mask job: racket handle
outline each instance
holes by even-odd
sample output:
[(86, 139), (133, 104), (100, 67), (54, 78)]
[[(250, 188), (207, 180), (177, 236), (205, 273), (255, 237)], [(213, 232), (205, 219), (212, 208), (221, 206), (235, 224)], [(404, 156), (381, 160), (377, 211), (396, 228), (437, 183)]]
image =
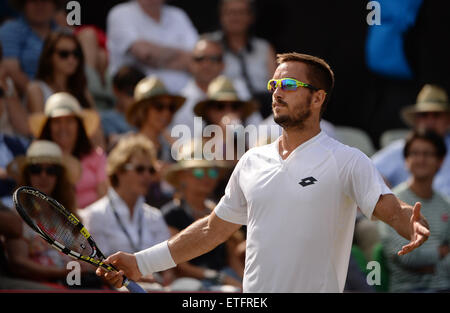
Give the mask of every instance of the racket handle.
[(124, 277), (123, 286), (124, 286), (132, 293), (147, 293), (144, 289), (135, 282), (128, 279)]

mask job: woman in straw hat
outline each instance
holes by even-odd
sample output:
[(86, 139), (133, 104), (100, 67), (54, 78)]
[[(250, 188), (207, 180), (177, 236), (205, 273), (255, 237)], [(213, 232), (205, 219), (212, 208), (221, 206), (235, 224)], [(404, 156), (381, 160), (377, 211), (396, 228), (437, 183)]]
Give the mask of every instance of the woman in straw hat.
[(148, 203), (156, 207), (160, 207), (171, 199), (172, 190), (168, 186), (164, 186), (159, 175), (169, 163), (173, 163), (174, 159), (172, 158), (170, 136), (166, 133), (166, 129), (171, 122), (174, 115), (181, 107), (185, 103), (185, 98), (181, 96), (169, 93), (162, 81), (155, 76), (151, 76), (141, 80), (136, 86), (134, 92), (134, 102), (127, 108), (126, 117), (129, 124), (137, 128), (139, 133), (144, 135), (153, 142), (157, 152), (157, 172), (152, 179), (146, 199)]
[[(211, 197), (220, 178), (231, 170), (231, 163), (224, 161), (218, 161), (202, 159), (194, 159), (195, 149), (201, 149), (201, 144), (196, 147), (194, 140), (190, 145), (186, 145), (184, 150), (179, 157), (179, 161), (168, 168), (165, 174), (165, 178), (176, 190), (174, 200), (164, 206), (161, 210), (173, 236), (197, 220), (210, 214), (216, 204), (207, 197)], [(243, 271), (243, 264), (235, 252), (239, 243), (243, 241), (243, 235), (238, 231), (232, 238), (225, 243), (220, 245), (210, 252), (190, 261), (178, 265), (177, 269), (180, 276), (192, 277), (201, 280), (204, 288), (216, 288), (221, 285), (230, 285), (240, 288)]]
[[(223, 149), (224, 155), (227, 159), (232, 158), (237, 162), (240, 156), (237, 154), (240, 149), (244, 153), (248, 146), (243, 131), (243, 125), (245, 121), (256, 109), (255, 103), (251, 101), (244, 101), (240, 100), (231, 80), (224, 76), (219, 76), (211, 82), (208, 88), (207, 99), (199, 102), (195, 105), (193, 110), (195, 114), (203, 119), (207, 125), (215, 125), (220, 127), (221, 131), (221, 136), (215, 131), (212, 132), (213, 136), (212, 140), (217, 141), (217, 144), (223, 145)], [(227, 146), (229, 150), (234, 152), (230, 157), (227, 153)], [(234, 146), (232, 150), (229, 146)]]
[(126, 115), (128, 122), (139, 130), (139, 132), (149, 138), (154, 144), (157, 150), (158, 159), (168, 162), (173, 162), (170, 151), (170, 143), (168, 140), (169, 136), (163, 133), (171, 122), (174, 115), (181, 107), (185, 103), (185, 98), (181, 96), (169, 93), (162, 81), (155, 76), (151, 76), (143, 79), (136, 85), (134, 92), (134, 98), (135, 102), (131, 104), (127, 110)]
[[(18, 181), (18, 186), (31, 186), (40, 190), (54, 198), (70, 211), (75, 213), (76, 205), (74, 194), (75, 184), (81, 175), (81, 165), (74, 157), (63, 154), (59, 146), (52, 142), (44, 140), (37, 140), (30, 145), (25, 156), (16, 157), (8, 166), (8, 173)], [(25, 225), (21, 238), (6, 240), (6, 247), (11, 270), (17, 276), (25, 279), (57, 283), (64, 285), (69, 270), (66, 269), (67, 262), (71, 259), (52, 248), (31, 229)]]
[(106, 155), (100, 147), (94, 147), (90, 139), (99, 127), (99, 116), (94, 110), (86, 109), (81, 109), (80, 104), (74, 96), (64, 92), (56, 93), (49, 97), (46, 103), (44, 112), (36, 113), (32, 114), (29, 119), (30, 128), (35, 138), (53, 141), (58, 144), (64, 153), (75, 157), (82, 163), (82, 175), (76, 186), (76, 196), (79, 207), (83, 208), (103, 196), (106, 192), (107, 185), (105, 168), (106, 164)]

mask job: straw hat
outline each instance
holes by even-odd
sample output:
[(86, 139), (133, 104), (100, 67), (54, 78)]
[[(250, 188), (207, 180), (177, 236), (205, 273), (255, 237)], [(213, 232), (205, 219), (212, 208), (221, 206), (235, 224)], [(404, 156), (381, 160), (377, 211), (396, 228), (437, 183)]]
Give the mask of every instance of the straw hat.
[(186, 99), (185, 97), (170, 94), (161, 80), (160, 80), (155, 76), (151, 76), (141, 80), (136, 86), (134, 92), (134, 98), (135, 102), (130, 105), (126, 113), (126, 117), (128, 122), (132, 125), (138, 127), (139, 127), (140, 122), (138, 121), (144, 118), (145, 111), (152, 102), (151, 101), (163, 96), (171, 98), (175, 103), (177, 107), (176, 110), (180, 109), (180, 108), (184, 103)]
[(450, 113), (448, 98), (446, 91), (440, 87), (434, 85), (426, 84), (422, 89), (417, 96), (417, 100), (415, 105), (406, 107), (402, 110), (401, 115), (406, 124), (410, 126), (414, 126), (415, 122), (415, 114), (422, 112), (437, 112)]
[[(219, 179), (225, 175), (229, 170), (231, 170), (234, 164), (233, 162), (227, 161), (213, 160), (213, 155), (205, 155), (202, 142), (197, 143), (197, 141), (193, 140), (189, 143), (185, 143), (177, 157), (178, 161), (174, 164), (169, 166), (165, 172), (164, 175), (165, 180), (173, 186), (175, 187), (179, 184), (178, 177), (181, 172), (185, 170), (197, 168), (218, 168), (220, 173), (219, 174)], [(197, 155), (201, 156), (201, 159), (197, 158)]]
[(242, 119), (244, 120), (252, 113), (256, 110), (256, 106), (254, 102), (250, 101), (244, 101), (240, 100), (231, 80), (230, 80), (225, 76), (221, 75), (216, 78), (209, 84), (207, 94), (207, 99), (202, 101), (198, 102), (193, 109), (195, 114), (204, 118), (206, 117), (206, 112), (208, 105), (214, 102), (236, 102), (242, 105), (243, 114)]
[(82, 168), (80, 163), (77, 159), (70, 155), (63, 154), (62, 151), (58, 145), (50, 141), (44, 140), (37, 140), (30, 145), (25, 156), (19, 156), (7, 165), (7, 173), (17, 181), (19, 180), (27, 165), (34, 164), (40, 164), (44, 163), (57, 164), (61, 166), (65, 169), (69, 180), (72, 184), (76, 184), (81, 176)]
[(87, 109), (82, 109), (77, 99), (69, 93), (63, 92), (58, 92), (49, 97), (46, 102), (44, 112), (33, 113), (29, 118), (29, 125), (32, 133), (35, 138), (39, 138), (45, 125), (50, 117), (51, 118), (66, 116), (76, 116), (82, 120), (86, 133), (90, 137), (95, 133), (99, 125), (100, 121), (99, 115), (95, 110)]

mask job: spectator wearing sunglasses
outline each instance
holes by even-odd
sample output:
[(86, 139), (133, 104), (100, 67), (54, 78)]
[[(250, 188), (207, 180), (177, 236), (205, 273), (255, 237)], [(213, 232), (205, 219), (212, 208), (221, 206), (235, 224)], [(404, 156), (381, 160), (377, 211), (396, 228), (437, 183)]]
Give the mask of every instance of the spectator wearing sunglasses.
[(93, 98), (87, 88), (84, 59), (81, 46), (77, 38), (72, 34), (65, 32), (53, 32), (45, 40), (36, 75), (35, 80), (30, 83), (27, 88), (26, 99), (27, 108), (31, 113), (44, 111), (45, 103), (50, 96), (57, 92), (66, 92), (72, 94), (78, 101), (83, 108), (94, 108), (95, 106)]
[(139, 133), (144, 135), (151, 140), (154, 145), (157, 152), (157, 173), (154, 175), (153, 180), (146, 198), (147, 203), (159, 208), (170, 200), (172, 191), (170, 187), (165, 185), (161, 180), (159, 173), (163, 171), (169, 164), (174, 162), (171, 151), (171, 141), (170, 136), (166, 130), (177, 110), (181, 108), (185, 102), (185, 98), (181, 96), (172, 94), (167, 90), (163, 82), (155, 76), (150, 76), (140, 81), (136, 86), (134, 93), (134, 101), (128, 108), (126, 115), (129, 124), (137, 128)]
[(174, 115), (183, 105), (185, 101), (184, 97), (170, 93), (166, 88), (165, 84), (161, 80), (155, 76), (151, 76), (140, 81), (136, 86), (134, 93), (134, 101), (129, 107), (126, 113), (126, 117), (129, 123), (137, 128), (140, 133), (148, 137), (154, 144), (157, 150), (157, 155), (158, 159), (167, 162), (173, 161), (170, 151), (169, 135), (164, 132), (171, 122)]
[(134, 64), (145, 71), (146, 76), (157, 75), (171, 92), (179, 92), (184, 86), (189, 78), (188, 68), (191, 57), (191, 52), (198, 38), (197, 31), (186, 13), (181, 9), (165, 4), (166, 0), (137, 0), (119, 4), (111, 9), (107, 18), (107, 44), (110, 54), (110, 66), (109, 71), (113, 76), (123, 64)]
[[(192, 60), (190, 63), (190, 70), (192, 77), (181, 91), (180, 94), (186, 98), (186, 101), (182, 108), (176, 113), (169, 128), (170, 129), (177, 125), (185, 125), (189, 127), (192, 135), (194, 132), (194, 119), (195, 115), (192, 108), (199, 102), (207, 98), (207, 92), (209, 84), (223, 72), (224, 68), (224, 54), (221, 42), (214, 39), (210, 36), (203, 35), (197, 42), (192, 53)], [(240, 79), (235, 79), (232, 81), (240, 99), (250, 99), (250, 94), (244, 82)]]
[(239, 78), (245, 82), (252, 98), (259, 102), (261, 115), (265, 118), (271, 114), (271, 97), (265, 88), (267, 82), (275, 71), (276, 65), (275, 51), (271, 44), (264, 39), (254, 36), (251, 28), (255, 18), (255, 12), (252, 0), (219, 0), (219, 16), (221, 27), (219, 31), (212, 33), (213, 36), (222, 42), (225, 50), (224, 56), (225, 68), (223, 74), (234, 80)]
[(240, 99), (230, 79), (222, 75), (212, 81), (208, 87), (207, 99), (201, 101), (196, 104), (193, 110), (195, 114), (203, 119), (207, 125), (216, 125), (220, 127), (222, 131), (222, 136), (218, 136), (215, 132), (212, 139), (218, 144), (223, 146), (224, 157), (228, 157), (227, 148), (231, 149), (229, 145), (234, 145), (234, 160), (236, 163), (239, 158), (238, 153), (239, 149), (238, 145), (243, 143), (245, 145), (244, 150), (248, 147), (242, 132), (238, 130), (232, 133), (233, 138), (229, 138), (229, 131), (227, 131), (227, 125), (236, 126), (243, 125), (248, 117), (256, 110), (255, 102), (249, 101), (244, 101)]
[[(155, 171), (156, 161), (156, 149), (150, 140), (142, 134), (138, 134), (122, 137), (108, 155), (107, 170), (110, 186), (106, 195), (88, 207), (81, 213), (81, 217), (98, 244), (107, 255), (121, 250), (128, 251), (132, 253), (141, 249), (163, 241), (170, 237), (169, 231), (160, 211), (145, 203), (145, 197)], [(165, 284), (169, 284), (173, 278), (173, 272), (169, 271), (162, 274)]]
[(11, 76), (18, 91), (21, 96), (25, 94), (27, 86), (30, 80), (34, 79), (38, 68), (39, 57), (43, 48), (44, 40), (52, 30), (56, 30), (57, 26), (54, 20), (56, 9), (63, 4), (63, 0), (14, 0), (10, 2), (13, 8), (17, 10), (20, 14), (18, 18), (7, 21), (0, 27), (0, 40), (4, 49), (4, 64)]
[[(26, 155), (15, 158), (8, 166), (8, 173), (15, 178), (19, 186), (31, 186), (49, 195), (55, 199), (71, 212), (76, 213), (75, 185), (81, 174), (81, 165), (74, 157), (64, 154), (58, 145), (50, 141), (39, 140), (32, 143), (28, 149)], [(51, 247), (32, 229), (24, 225), (22, 236), (6, 241), (6, 249), (8, 254), (9, 266), (13, 274), (18, 278), (57, 284), (61, 287), (64, 283), (69, 270), (66, 269), (66, 265), (71, 259), (59, 253)]]
[[(190, 144), (186, 144), (178, 156), (179, 161), (168, 168), (165, 174), (165, 178), (176, 190), (173, 201), (160, 208), (163, 214), (172, 236), (178, 233), (197, 220), (209, 215), (212, 211), (215, 205), (214, 201), (210, 198), (221, 177), (231, 170), (232, 162), (208, 160), (203, 158), (199, 160), (194, 159), (196, 147), (202, 156), (202, 145), (195, 146), (195, 141)], [(178, 265), (177, 272), (179, 277), (189, 277), (201, 280), (203, 290), (220, 290), (221, 285), (230, 285), (240, 289), (242, 288), (243, 265), (235, 252), (236, 248), (243, 239), (242, 233), (237, 232), (231, 239), (217, 247), (208, 253), (192, 260)]]
[(91, 139), (96, 133), (99, 127), (100, 121), (99, 115), (95, 110), (89, 109), (82, 109), (77, 99), (69, 93), (59, 92), (50, 96), (46, 102), (45, 107), (45, 111), (31, 114), (29, 118), (29, 123), (31, 131), (35, 138), (52, 141), (58, 144), (64, 153), (74, 156), (82, 163), (82, 175), (76, 186), (76, 197), (79, 208), (83, 208), (100, 198), (106, 193), (107, 185), (107, 179), (105, 170), (106, 164), (106, 155), (103, 149), (93, 144)]

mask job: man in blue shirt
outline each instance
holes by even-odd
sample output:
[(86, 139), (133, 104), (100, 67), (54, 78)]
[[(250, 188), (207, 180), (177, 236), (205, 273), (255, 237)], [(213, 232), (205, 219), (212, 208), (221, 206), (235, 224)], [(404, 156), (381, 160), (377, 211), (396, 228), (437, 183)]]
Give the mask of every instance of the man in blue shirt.
[[(447, 93), (444, 89), (434, 85), (425, 85), (418, 95), (416, 105), (405, 108), (402, 112), (402, 119), (415, 130), (426, 129), (432, 130), (444, 137), (447, 149), (450, 149), (450, 134), (449, 130), (450, 122), (450, 111)], [(375, 154), (372, 157), (376, 167), (391, 186), (393, 187), (408, 179), (410, 172), (406, 169), (404, 159), (402, 152), (404, 147), (405, 141), (403, 138), (392, 143)], [(450, 198), (450, 156), (447, 154), (440, 169), (433, 182), (433, 188)]]
[(5, 22), (0, 28), (0, 41), (3, 46), (4, 64), (15, 84), (20, 94), (23, 94), (30, 79), (33, 79), (37, 70), (39, 59), (45, 38), (50, 32), (56, 28), (56, 24), (53, 21), (59, 0), (15, 0), (10, 3), (21, 13), (19, 18)]

